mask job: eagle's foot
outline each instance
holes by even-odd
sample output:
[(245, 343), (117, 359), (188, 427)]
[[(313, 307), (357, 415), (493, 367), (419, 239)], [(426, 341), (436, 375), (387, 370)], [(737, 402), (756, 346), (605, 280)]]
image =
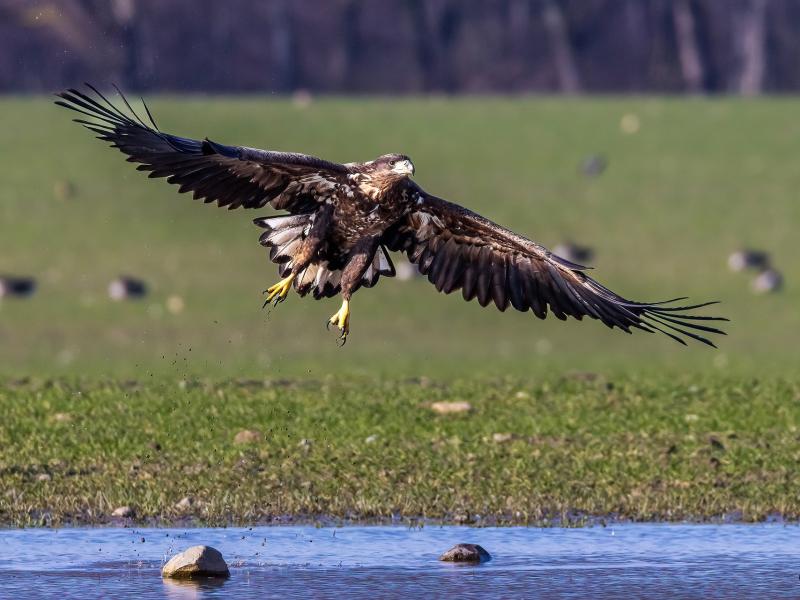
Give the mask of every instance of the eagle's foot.
[(329, 320), (327, 324), (328, 329), (331, 325), (335, 325), (341, 332), (340, 339), (342, 346), (345, 343), (350, 330), (349, 325), (350, 317), (349, 300), (343, 300), (341, 307)]
[(296, 276), (293, 272), (292, 274), (265, 290), (267, 297), (264, 306), (272, 302), (274, 306), (285, 300)]

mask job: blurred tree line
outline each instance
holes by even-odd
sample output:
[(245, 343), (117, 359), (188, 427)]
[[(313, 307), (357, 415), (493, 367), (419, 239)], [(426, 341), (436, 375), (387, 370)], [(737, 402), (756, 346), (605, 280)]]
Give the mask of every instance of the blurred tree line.
[(590, 92), (757, 93), (791, 91), (800, 89), (800, 0), (789, 0), (0, 0), (0, 91), (50, 91), (85, 81), (114, 81), (126, 89), (219, 92), (259, 91), (285, 93), (301, 90), (333, 93)]

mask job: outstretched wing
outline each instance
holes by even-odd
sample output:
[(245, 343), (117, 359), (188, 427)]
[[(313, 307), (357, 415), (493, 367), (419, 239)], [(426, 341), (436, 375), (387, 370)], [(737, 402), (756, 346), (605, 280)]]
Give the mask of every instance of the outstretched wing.
[(157, 127), (149, 110), (145, 107), (150, 124), (141, 119), (121, 93), (121, 97), (130, 114), (117, 107), (93, 86), (86, 84), (93, 94), (86, 94), (74, 89), (57, 94), (61, 99), (55, 103), (81, 113), (91, 119), (74, 119), (127, 155), (130, 162), (142, 163), (136, 169), (149, 172), (149, 177), (166, 177), (168, 182), (179, 185), (179, 193), (192, 191), (195, 198), (230, 208), (260, 208), (269, 203), (275, 208), (297, 213), (311, 212), (345, 181), (349, 171), (346, 166), (303, 154), (266, 151), (252, 148), (219, 144), (206, 139), (201, 141), (162, 133)]
[(675, 307), (673, 303), (684, 298), (662, 302), (650, 303), (633, 302), (616, 294), (585, 274), (586, 267), (568, 261), (553, 254), (545, 248), (494, 223), (460, 206), (426, 194), (419, 189), (416, 208), (402, 221), (387, 232), (385, 242), (391, 250), (404, 251), (408, 257), (440, 292), (450, 293), (460, 289), (465, 300), (477, 299), (482, 307), (493, 301), (502, 312), (510, 305), (521, 311), (531, 310), (537, 317), (544, 319), (549, 308), (556, 317), (564, 321), (569, 315), (579, 320), (586, 316), (599, 320), (609, 327), (618, 327), (629, 333), (634, 328), (650, 332), (658, 331), (684, 344), (683, 335), (714, 347), (714, 344), (700, 333), (725, 334), (720, 329), (701, 324), (697, 321), (726, 321), (724, 318), (692, 315), (685, 312), (709, 305), (715, 302)]

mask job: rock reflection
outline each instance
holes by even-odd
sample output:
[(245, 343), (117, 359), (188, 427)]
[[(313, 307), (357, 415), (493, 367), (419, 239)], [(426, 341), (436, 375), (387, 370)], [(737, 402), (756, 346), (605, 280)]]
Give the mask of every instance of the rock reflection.
[(227, 579), (213, 578), (187, 579), (174, 579), (166, 578), (162, 580), (166, 597), (175, 600), (189, 600), (200, 599), (205, 596), (204, 592), (220, 589), (226, 583)]

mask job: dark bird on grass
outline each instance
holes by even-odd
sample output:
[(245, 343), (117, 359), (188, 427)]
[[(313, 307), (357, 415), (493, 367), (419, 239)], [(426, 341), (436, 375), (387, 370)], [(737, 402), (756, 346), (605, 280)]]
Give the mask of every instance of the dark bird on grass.
[(633, 302), (613, 292), (585, 274), (587, 268), (557, 256), (535, 242), (502, 227), (465, 208), (427, 193), (411, 180), (415, 168), (408, 156), (390, 153), (367, 162), (339, 164), (303, 154), (272, 151), (185, 138), (161, 132), (145, 105), (142, 119), (120, 93), (126, 112), (105, 98), (97, 89), (89, 85), (86, 93), (73, 89), (61, 93), (56, 103), (89, 117), (75, 119), (123, 153), (151, 177), (163, 177), (197, 199), (229, 208), (264, 208), (268, 205), (287, 214), (257, 218), (254, 222), (264, 230), (260, 238), (283, 279), (266, 290), (267, 302), (282, 303), (292, 287), (301, 297), (310, 293), (317, 299), (342, 295), (342, 306), (327, 322), (339, 328), (343, 342), (350, 331), (350, 300), (360, 287), (372, 288), (381, 278), (395, 275), (389, 251), (403, 251), (440, 293), (460, 292), (465, 300), (476, 300), (484, 307), (493, 302), (502, 312), (510, 306), (545, 319), (548, 309), (559, 319), (588, 317), (630, 333), (632, 329), (663, 333), (684, 344), (684, 336), (714, 346), (704, 335), (724, 333), (704, 323), (724, 319), (687, 313), (712, 303), (674, 306), (681, 298), (663, 302)]
[(36, 280), (31, 277), (8, 276), (0, 275), (0, 299), (4, 297), (13, 297), (22, 298), (31, 296), (36, 291)]

